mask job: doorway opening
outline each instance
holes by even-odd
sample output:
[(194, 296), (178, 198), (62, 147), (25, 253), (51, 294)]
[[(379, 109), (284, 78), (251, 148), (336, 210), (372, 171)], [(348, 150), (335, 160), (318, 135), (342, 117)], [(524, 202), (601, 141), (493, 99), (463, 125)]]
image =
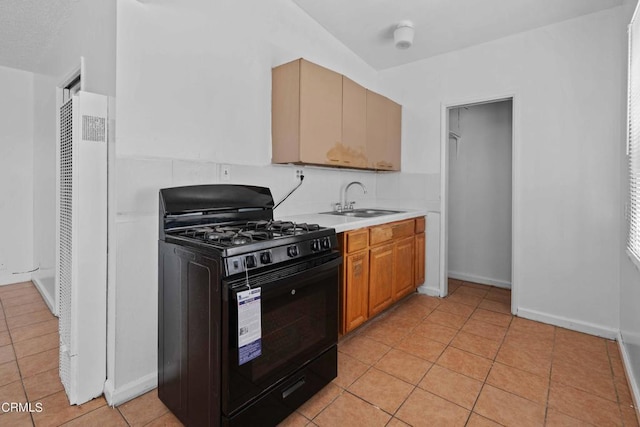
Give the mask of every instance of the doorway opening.
[(514, 96), (509, 96), (477, 101), (452, 103), (443, 107), (443, 119), (441, 172), (442, 176), (441, 218), (440, 293), (444, 298), (462, 285), (485, 285), (497, 288), (495, 294), (500, 296), (505, 310), (512, 313), (516, 313), (513, 259), (514, 237), (513, 233), (514, 179), (514, 154), (516, 147), (514, 143)]

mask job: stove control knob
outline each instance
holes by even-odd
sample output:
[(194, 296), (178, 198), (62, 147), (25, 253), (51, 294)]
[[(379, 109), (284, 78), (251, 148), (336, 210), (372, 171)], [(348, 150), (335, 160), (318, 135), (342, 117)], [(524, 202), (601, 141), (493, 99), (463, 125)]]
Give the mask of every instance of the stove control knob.
[(320, 241), (317, 239), (315, 239), (311, 241), (311, 250), (314, 252), (316, 252), (320, 250)]
[(260, 260), (262, 264), (268, 264), (272, 263), (272, 256), (270, 252), (264, 252), (260, 254)]
[(287, 249), (287, 252), (288, 256), (293, 258), (294, 257), (298, 256), (298, 247), (294, 245), (293, 246), (289, 246)]
[(329, 237), (324, 237), (322, 240), (322, 248), (325, 249), (330, 249), (331, 247), (331, 241)]
[(255, 255), (250, 255), (245, 257), (245, 264), (247, 269), (256, 267), (257, 261)]

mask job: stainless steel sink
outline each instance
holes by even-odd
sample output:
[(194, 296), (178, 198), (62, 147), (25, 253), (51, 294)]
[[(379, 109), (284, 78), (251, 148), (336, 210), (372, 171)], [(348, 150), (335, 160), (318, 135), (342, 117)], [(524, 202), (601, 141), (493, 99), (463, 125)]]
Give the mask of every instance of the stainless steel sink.
[(367, 218), (403, 213), (404, 211), (391, 210), (383, 209), (369, 209), (363, 208), (361, 209), (356, 209), (339, 212), (338, 211), (324, 212), (320, 213), (323, 214), (333, 215), (350, 217)]

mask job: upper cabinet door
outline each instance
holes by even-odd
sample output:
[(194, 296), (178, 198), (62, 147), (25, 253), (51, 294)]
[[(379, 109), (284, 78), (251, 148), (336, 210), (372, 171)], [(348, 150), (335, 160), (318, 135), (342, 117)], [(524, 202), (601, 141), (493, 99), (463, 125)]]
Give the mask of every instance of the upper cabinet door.
[(301, 59), (300, 68), (300, 160), (305, 163), (330, 164), (334, 161), (329, 158), (330, 150), (336, 145), (341, 143), (342, 135), (342, 76), (332, 71)]
[(383, 96), (371, 91), (367, 91), (366, 95), (367, 107), (367, 125), (366, 129), (367, 139), (367, 151), (370, 168), (378, 170), (391, 170), (396, 171), (400, 170), (401, 130), (401, 106)]
[(368, 168), (368, 162), (366, 148), (366, 89), (346, 77), (343, 76), (342, 101), (342, 143), (334, 147), (334, 151), (333, 156), (338, 158), (341, 166), (359, 168)]

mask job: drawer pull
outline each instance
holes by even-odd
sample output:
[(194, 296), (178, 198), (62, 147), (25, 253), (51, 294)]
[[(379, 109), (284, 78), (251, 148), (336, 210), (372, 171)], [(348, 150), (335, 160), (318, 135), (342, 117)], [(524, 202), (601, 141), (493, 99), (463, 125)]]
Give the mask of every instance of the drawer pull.
[(286, 399), (287, 397), (306, 384), (306, 380), (305, 377), (302, 377), (294, 384), (293, 385), (282, 392), (282, 399)]

